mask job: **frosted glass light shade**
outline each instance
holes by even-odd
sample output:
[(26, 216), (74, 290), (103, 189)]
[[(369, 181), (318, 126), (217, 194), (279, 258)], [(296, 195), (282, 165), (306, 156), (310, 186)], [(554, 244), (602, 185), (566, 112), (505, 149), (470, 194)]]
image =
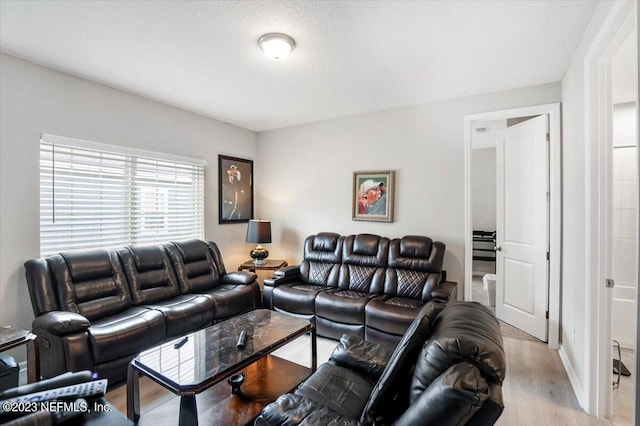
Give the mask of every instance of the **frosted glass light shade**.
[(257, 42), (267, 56), (272, 59), (279, 60), (286, 58), (295, 47), (295, 43), (293, 39), (285, 34), (275, 33), (270, 33), (262, 36)]

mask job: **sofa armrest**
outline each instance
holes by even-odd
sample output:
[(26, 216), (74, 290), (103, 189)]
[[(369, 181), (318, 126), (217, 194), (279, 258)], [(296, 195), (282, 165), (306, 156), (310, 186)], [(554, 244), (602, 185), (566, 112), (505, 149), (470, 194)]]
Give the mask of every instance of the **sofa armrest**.
[(495, 424), (497, 420), (501, 415), (504, 409), (502, 386), (493, 382), (489, 382), (489, 397), (484, 402), (480, 408), (469, 421), (467, 424), (468, 426), (491, 425)]
[(256, 281), (257, 277), (256, 273), (243, 271), (239, 271), (237, 272), (233, 272), (222, 275), (221, 280), (223, 284), (248, 285)]
[[(446, 424), (466, 425), (469, 421), (481, 408), (489, 396), (489, 385), (479, 369), (469, 362), (462, 362), (453, 365), (429, 384), (425, 390), (416, 396), (412, 396), (409, 407), (393, 425), (400, 426), (410, 426), (418, 424), (443, 424), (443, 419), (447, 419)], [(479, 424), (494, 424), (492, 423), (482, 423), (478, 418)]]
[(52, 335), (61, 337), (63, 336), (86, 331), (91, 324), (87, 318), (79, 314), (66, 311), (52, 311), (35, 318), (32, 324), (33, 330), (44, 330)]
[(457, 283), (449, 281), (440, 281), (437, 285), (431, 292), (431, 299), (444, 302), (446, 303), (457, 299)]
[(293, 282), (298, 280), (300, 275), (300, 265), (292, 265), (280, 269), (274, 272), (274, 278), (268, 278), (264, 279), (264, 285), (266, 286), (275, 287), (282, 284)]
[(333, 351), (329, 359), (334, 364), (353, 370), (375, 382), (379, 380), (393, 352), (394, 348), (392, 347), (360, 339), (360, 338), (344, 334), (341, 338), (339, 343)]
[(326, 406), (297, 394), (283, 394), (276, 401), (266, 406), (259, 417), (255, 420), (255, 426), (283, 425), (295, 426), (300, 424), (309, 425), (326, 425), (330, 424), (334, 426), (354, 426), (358, 425), (358, 421), (346, 417), (337, 412), (332, 410)]

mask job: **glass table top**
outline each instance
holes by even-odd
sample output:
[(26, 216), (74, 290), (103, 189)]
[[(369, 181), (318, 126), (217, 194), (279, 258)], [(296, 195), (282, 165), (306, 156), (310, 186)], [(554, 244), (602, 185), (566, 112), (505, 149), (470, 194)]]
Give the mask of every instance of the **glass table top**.
[[(273, 311), (260, 309), (243, 314), (201, 330), (170, 341), (140, 353), (132, 362), (135, 367), (152, 378), (181, 392), (189, 390), (197, 392), (220, 381), (301, 335), (310, 332), (313, 327), (310, 321)], [(243, 330), (247, 335), (246, 342), (242, 350), (236, 346), (238, 338)]]

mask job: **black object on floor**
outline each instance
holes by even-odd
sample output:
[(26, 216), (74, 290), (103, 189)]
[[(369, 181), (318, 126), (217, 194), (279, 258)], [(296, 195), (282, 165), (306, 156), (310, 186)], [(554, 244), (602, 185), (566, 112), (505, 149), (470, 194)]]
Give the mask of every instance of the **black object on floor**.
[(616, 374), (620, 374), (623, 376), (631, 376), (631, 373), (621, 360), (613, 359), (613, 373)]

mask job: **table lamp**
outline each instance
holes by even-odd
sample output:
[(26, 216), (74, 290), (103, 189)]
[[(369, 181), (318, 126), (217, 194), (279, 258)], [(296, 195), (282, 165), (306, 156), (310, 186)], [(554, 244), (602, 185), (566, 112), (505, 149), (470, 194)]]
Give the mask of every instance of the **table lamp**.
[(259, 244), (263, 243), (271, 243), (271, 221), (259, 219), (260, 220), (250, 220), (248, 225), (246, 237), (246, 242), (258, 244), (250, 253), (252, 259), (255, 266), (260, 266), (265, 265), (269, 252)]

